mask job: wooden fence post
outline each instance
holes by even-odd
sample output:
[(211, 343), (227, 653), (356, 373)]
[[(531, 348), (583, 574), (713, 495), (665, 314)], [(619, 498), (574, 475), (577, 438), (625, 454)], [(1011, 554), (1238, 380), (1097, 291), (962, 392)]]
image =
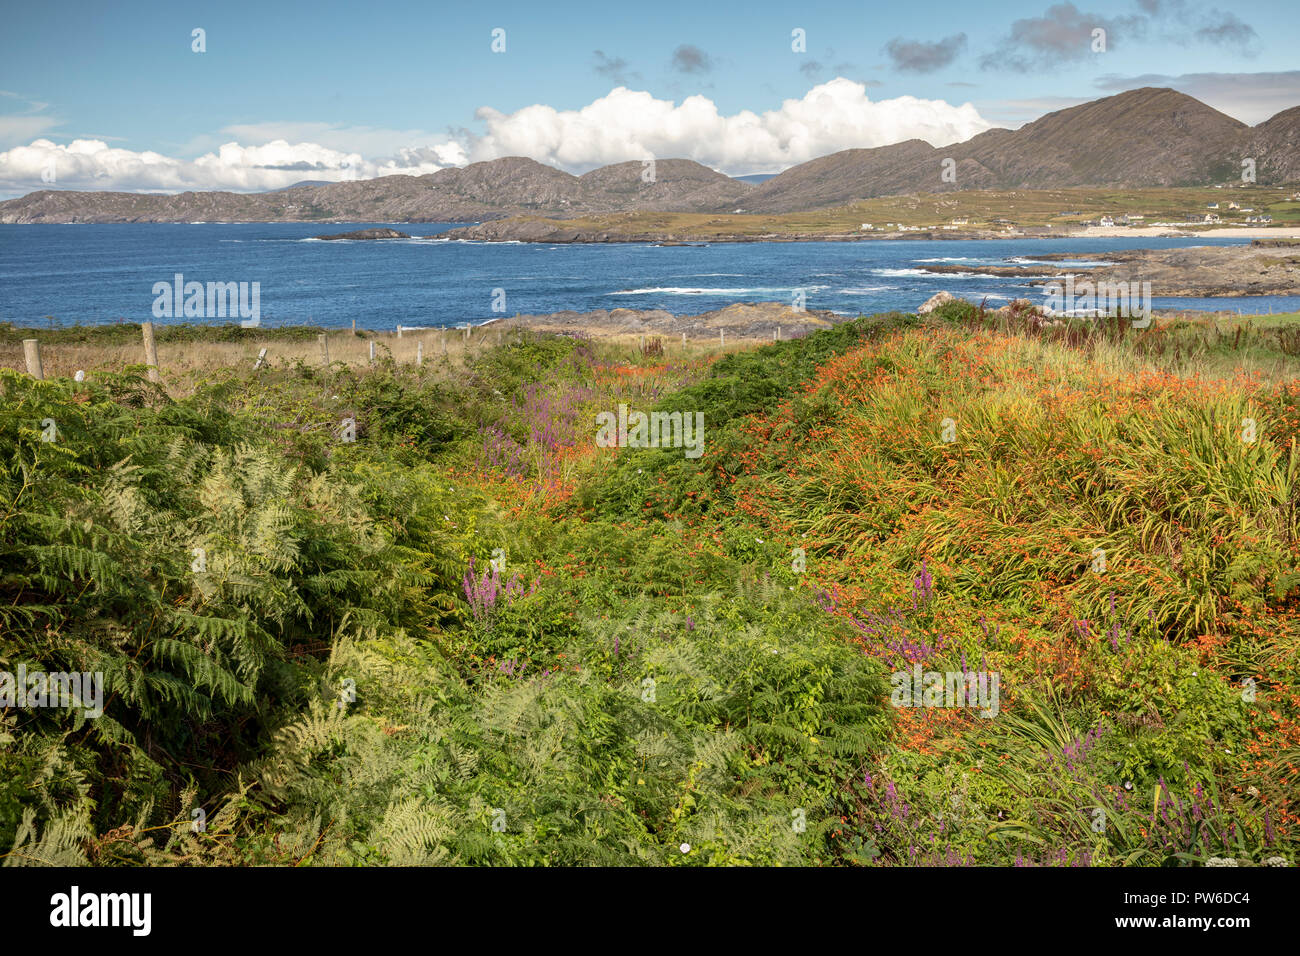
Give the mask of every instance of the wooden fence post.
[(34, 379), (43, 380), (43, 368), (41, 359), (39, 341), (35, 339), (23, 339), (23, 346), (27, 371)]
[(417, 343), (416, 363), (418, 367), (422, 366), (423, 362), (422, 340), (418, 340)]
[(373, 339), (369, 343), (369, 361), (373, 363), (375, 360), (375, 343)]
[(146, 321), (142, 325), (146, 364), (149, 366), (148, 374), (149, 380), (155, 382), (159, 381), (158, 362), (153, 323)]
[(323, 333), (317, 336), (321, 355), (322, 365), (328, 367), (330, 363), (328, 345), (327, 335)]

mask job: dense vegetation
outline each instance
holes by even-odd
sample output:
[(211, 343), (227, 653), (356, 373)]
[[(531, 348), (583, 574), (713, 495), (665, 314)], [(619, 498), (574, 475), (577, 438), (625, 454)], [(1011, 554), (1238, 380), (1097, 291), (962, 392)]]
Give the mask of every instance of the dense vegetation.
[[(1156, 864), (1295, 861), (1300, 744), (1300, 661), (1296, 601), (1297, 391), (1290, 381), (1239, 372), (1241, 339), (1188, 340), (1189, 331), (1059, 328), (954, 306), (939, 317), (880, 316), (715, 360), (677, 360), (551, 336), (485, 350), (466, 367), (272, 367), (209, 379), (181, 398), (132, 374), (40, 382), (0, 371), (0, 669), (103, 672), (104, 716), (53, 709), (0, 709), (0, 852), (6, 863), (559, 864)], [(596, 448), (592, 415), (618, 406), (704, 414), (706, 452)], [(1002, 699), (995, 717), (971, 708), (891, 707), (891, 673), (924, 670), (999, 673)]]

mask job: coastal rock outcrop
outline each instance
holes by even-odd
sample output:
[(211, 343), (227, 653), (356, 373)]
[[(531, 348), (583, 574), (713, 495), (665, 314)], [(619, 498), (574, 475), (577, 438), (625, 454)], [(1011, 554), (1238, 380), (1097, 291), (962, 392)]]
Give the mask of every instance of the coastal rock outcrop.
[(566, 311), (543, 315), (520, 315), (500, 320), (489, 328), (522, 326), (533, 330), (602, 337), (640, 335), (660, 335), (675, 339), (683, 334), (689, 339), (707, 339), (717, 342), (722, 333), (728, 343), (745, 339), (768, 341), (795, 338), (851, 320), (857, 317), (812, 309), (796, 310), (786, 303), (776, 302), (733, 303), (719, 309), (695, 315), (675, 315), (662, 309), (640, 310), (623, 308), (586, 312)]
[(397, 239), (410, 239), (411, 235), (389, 228), (371, 228), (346, 233), (323, 235), (314, 238), (327, 241), (346, 240), (374, 240)]
[(931, 313), (936, 309), (950, 302), (959, 301), (959, 298), (946, 291), (941, 291), (933, 296), (917, 308), (917, 314), (922, 315)]

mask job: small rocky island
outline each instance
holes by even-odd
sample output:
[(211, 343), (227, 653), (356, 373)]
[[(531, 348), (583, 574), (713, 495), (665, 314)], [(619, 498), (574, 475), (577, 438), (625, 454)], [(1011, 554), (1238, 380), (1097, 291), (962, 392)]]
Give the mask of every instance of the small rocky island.
[(342, 240), (373, 240), (396, 239), (410, 239), (411, 235), (389, 228), (371, 228), (346, 233), (315, 236), (316, 239), (329, 241)]

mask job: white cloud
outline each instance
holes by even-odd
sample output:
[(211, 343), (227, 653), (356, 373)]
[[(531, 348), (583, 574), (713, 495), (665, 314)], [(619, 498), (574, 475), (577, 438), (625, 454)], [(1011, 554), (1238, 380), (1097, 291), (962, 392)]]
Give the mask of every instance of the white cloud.
[(171, 192), (190, 190), (256, 191), (279, 188), (304, 180), (337, 180), (397, 174), (420, 175), (470, 162), (520, 154), (577, 173), (610, 163), (647, 158), (689, 158), (734, 175), (773, 172), (844, 148), (881, 146), (917, 137), (939, 147), (961, 141), (992, 127), (969, 102), (959, 106), (907, 96), (872, 102), (864, 84), (839, 77), (760, 115), (749, 110), (723, 116), (709, 98), (697, 94), (677, 103), (621, 87), (577, 110), (561, 110), (538, 104), (507, 114), (483, 106), (477, 114), (487, 128), (481, 137), (463, 131), (456, 140), (427, 133), (313, 123), (267, 123), (227, 127), (220, 132), (235, 139), (214, 148), (217, 139), (193, 146), (207, 151), (192, 160), (113, 147), (100, 139), (79, 139), (63, 145), (42, 138), (0, 153), (0, 195), (17, 195), (44, 188)]
[(457, 145), (401, 149), (392, 157), (370, 160), (355, 152), (346, 152), (313, 143), (295, 143), (279, 140), (256, 146), (242, 146), (234, 141), (192, 160), (180, 160), (150, 151), (140, 152), (110, 147), (101, 140), (75, 140), (65, 146), (41, 138), (28, 145), (0, 153), (0, 192), (20, 194), (37, 189), (48, 188), (167, 192), (194, 190), (257, 191), (280, 188), (304, 180), (364, 179), (393, 174), (421, 175), (465, 162), (464, 151)]
[(747, 110), (726, 117), (710, 99), (696, 94), (677, 104), (622, 87), (580, 109), (563, 111), (537, 104), (506, 114), (485, 106), (476, 112), (488, 131), (471, 146), (471, 159), (479, 160), (519, 154), (578, 173), (613, 162), (650, 158), (689, 158), (735, 175), (775, 171), (845, 148), (882, 146), (916, 137), (939, 147), (961, 141), (992, 127), (969, 102), (956, 107), (942, 100), (925, 100), (907, 96), (872, 102), (863, 84), (840, 77), (812, 88), (802, 99), (787, 99), (779, 109), (758, 114)]

